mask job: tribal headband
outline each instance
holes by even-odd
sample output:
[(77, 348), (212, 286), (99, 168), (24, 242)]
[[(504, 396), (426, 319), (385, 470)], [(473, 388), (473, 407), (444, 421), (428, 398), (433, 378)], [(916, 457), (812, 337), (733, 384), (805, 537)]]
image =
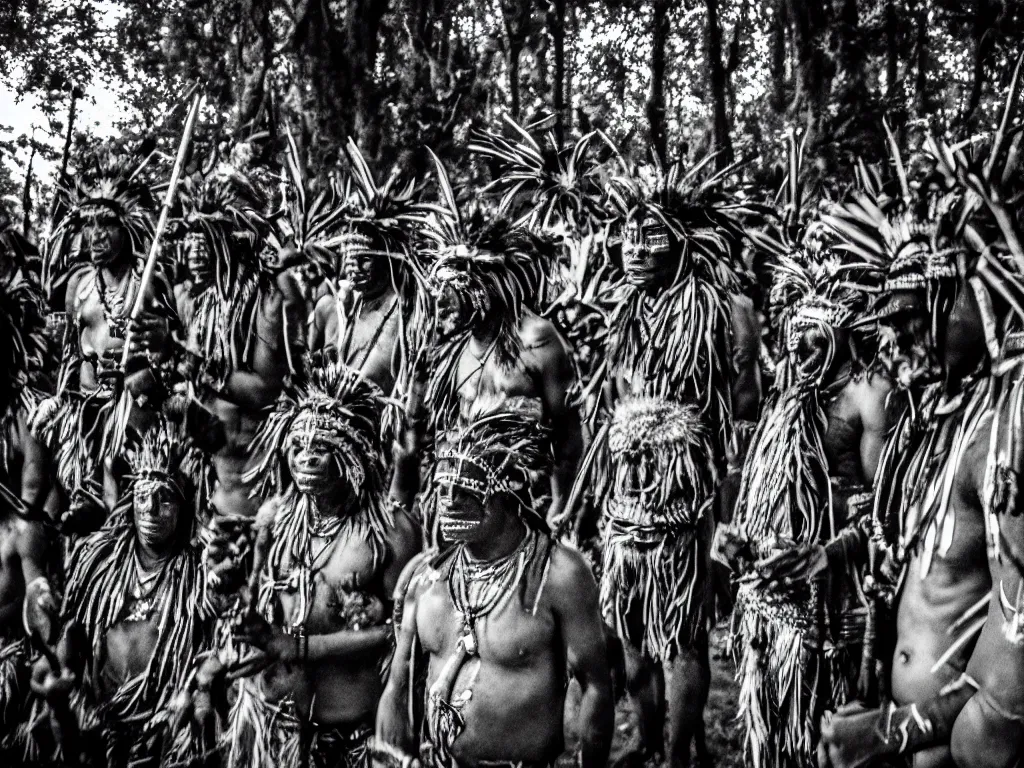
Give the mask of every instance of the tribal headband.
[(54, 224), (44, 249), (43, 264), (43, 282), (47, 291), (52, 290), (55, 282), (63, 278), (71, 267), (83, 260), (80, 254), (82, 232), (88, 224), (100, 217), (109, 217), (125, 230), (134, 253), (139, 254), (145, 251), (154, 233), (153, 215), (157, 206), (152, 190), (142, 177), (153, 155), (147, 141), (130, 157), (108, 148), (99, 151), (86, 166), (79, 170), (70, 186), (59, 188), (58, 194), (63, 214)]
[[(498, 492), (513, 495), (525, 511), (532, 513), (532, 505), (521, 493), (529, 488), (531, 472), (544, 468), (550, 458), (550, 441), (548, 431), (537, 419), (535, 413), (515, 409), (504, 397), (481, 396), (473, 405), (465, 426), (449, 433), (437, 452), (439, 467), (436, 478), (442, 493), (450, 493), (452, 488), (460, 488), (486, 501)], [(467, 476), (466, 467), (472, 467), (484, 476), (483, 480)]]

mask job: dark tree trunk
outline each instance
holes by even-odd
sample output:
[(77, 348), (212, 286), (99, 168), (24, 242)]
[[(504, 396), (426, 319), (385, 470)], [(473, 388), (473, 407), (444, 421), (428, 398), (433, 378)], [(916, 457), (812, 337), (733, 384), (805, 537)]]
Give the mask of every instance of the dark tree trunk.
[(671, 7), (671, 0), (653, 0), (653, 40), (651, 60), (651, 84), (646, 108), (650, 131), (650, 142), (659, 159), (665, 163), (667, 150), (665, 80), (666, 64), (666, 51), (670, 28), (669, 12)]
[(962, 123), (968, 123), (980, 103), (984, 88), (986, 63), (995, 46), (995, 18), (997, 10), (994, 6), (999, 3), (990, 4), (987, 0), (975, 0), (971, 26), (971, 36), (974, 49), (973, 54), (973, 68), (972, 85), (966, 108), (962, 117)]
[(258, 123), (261, 112), (267, 107), (266, 79), (273, 60), (273, 42), (270, 21), (271, 0), (243, 0), (240, 9), (234, 69), (236, 73), (234, 98), (235, 108), (232, 123), (233, 131), (239, 139), (249, 134)]
[(898, 35), (899, 25), (894, 0), (887, 0), (885, 11), (885, 32), (887, 57), (886, 62), (886, 95), (888, 99), (894, 96), (897, 83), (899, 58), (898, 47)]
[(919, 119), (932, 113), (931, 103), (928, 93), (928, 77), (930, 66), (929, 56), (928, 15), (928, 0), (917, 0), (916, 15), (917, 34), (916, 45), (915, 100), (915, 109)]
[(714, 124), (714, 151), (718, 153), (716, 157), (716, 168), (722, 169), (732, 162), (732, 150), (726, 101), (727, 95), (726, 73), (722, 61), (722, 34), (718, 18), (718, 0), (705, 0), (707, 15), (707, 53), (713, 100)]
[(557, 142), (560, 146), (565, 142), (566, 122), (565, 94), (566, 68), (565, 64), (566, 0), (548, 0), (547, 11), (547, 20), (552, 42), (553, 74), (552, 81), (552, 103), (555, 120), (554, 129)]
[(776, 0), (772, 16), (770, 32), (770, 60), (771, 82), (770, 100), (773, 110), (778, 113), (784, 112), (787, 106), (786, 93), (786, 66), (787, 58), (786, 53), (787, 21), (788, 15), (787, 0)]
[(506, 36), (508, 60), (507, 60), (509, 83), (510, 111), (512, 118), (518, 122), (521, 114), (521, 57), (526, 43), (527, 33), (527, 26), (532, 8), (529, 0), (502, 0), (501, 6)]
[(31, 152), (27, 166), (22, 195), (22, 209), (23, 213), (22, 230), (23, 236), (27, 239), (29, 236), (31, 228), (31, 217), (33, 208), (31, 194), (31, 185), (33, 173), (33, 167), (38, 145), (33, 137), (31, 141)]
[(825, 52), (824, 37), (828, 27), (828, 18), (826, 8), (822, 0), (800, 0), (800, 2), (791, 1), (788, 5), (795, 58), (794, 67), (795, 90), (789, 109), (792, 114), (804, 114), (809, 129), (813, 131), (820, 121), (829, 93), (834, 70), (831, 62)]

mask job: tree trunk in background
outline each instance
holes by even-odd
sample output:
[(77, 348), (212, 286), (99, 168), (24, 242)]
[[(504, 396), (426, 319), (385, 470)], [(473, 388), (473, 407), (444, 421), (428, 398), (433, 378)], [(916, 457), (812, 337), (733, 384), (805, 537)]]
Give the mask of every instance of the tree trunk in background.
[(666, 128), (666, 102), (665, 89), (666, 51), (670, 28), (669, 12), (671, 7), (671, 0), (653, 0), (653, 39), (651, 61), (651, 74), (650, 89), (646, 108), (650, 131), (650, 143), (662, 163), (666, 162), (667, 145)]
[(815, 131), (826, 104), (835, 68), (825, 52), (824, 37), (828, 28), (828, 16), (822, 0), (801, 0), (797, 2), (791, 0), (788, 5), (795, 58), (794, 65), (795, 90), (788, 110), (794, 115), (801, 114), (805, 117), (808, 130)]
[(267, 75), (273, 62), (273, 41), (270, 20), (271, 0), (242, 0), (239, 23), (237, 30), (238, 36), (234, 59), (234, 70), (237, 74), (234, 83), (234, 93), (235, 110), (231, 123), (232, 132), (239, 138), (243, 137), (258, 125), (261, 111), (268, 107), (268, 94), (265, 87)]
[(771, 82), (769, 96), (772, 109), (778, 113), (784, 112), (787, 106), (786, 97), (786, 45), (788, 12), (787, 0), (776, 0), (769, 33), (770, 63)]
[(34, 129), (31, 141), (31, 152), (27, 166), (22, 195), (22, 210), (23, 214), (22, 229), (23, 236), (28, 240), (31, 230), (31, 216), (33, 208), (31, 194), (31, 185), (33, 174), (33, 167), (38, 145), (34, 137)]
[(727, 93), (726, 74), (722, 59), (722, 34), (718, 16), (718, 0), (705, 0), (707, 15), (707, 29), (706, 36), (710, 81), (712, 90), (714, 121), (714, 151), (718, 153), (715, 160), (717, 169), (722, 169), (731, 163), (733, 154), (730, 135), (727, 108)]
[(916, 50), (915, 97), (914, 103), (917, 119), (922, 118), (930, 114), (932, 110), (928, 92), (929, 55), (928, 18), (928, 0), (916, 0), (916, 21), (917, 29)]
[(548, 0), (547, 9), (547, 22), (552, 41), (553, 72), (552, 77), (552, 103), (555, 120), (554, 129), (557, 142), (560, 146), (565, 142), (566, 124), (565, 93), (566, 67), (565, 62), (566, 16), (566, 0)]
[(501, 7), (506, 36), (508, 58), (507, 62), (509, 82), (510, 112), (513, 119), (518, 122), (521, 114), (521, 56), (527, 39), (527, 27), (532, 9), (530, 0), (502, 0)]
[(887, 0), (885, 12), (886, 64), (886, 97), (891, 98), (895, 95), (898, 76), (898, 39), (899, 21), (897, 17), (894, 0)]

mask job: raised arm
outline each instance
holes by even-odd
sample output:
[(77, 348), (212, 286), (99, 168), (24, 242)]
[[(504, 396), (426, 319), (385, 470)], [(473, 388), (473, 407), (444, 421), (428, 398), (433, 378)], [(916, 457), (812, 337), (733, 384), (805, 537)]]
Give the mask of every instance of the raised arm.
[(587, 563), (576, 550), (559, 546), (553, 551), (549, 574), (549, 582), (556, 618), (562, 635), (568, 670), (581, 686), (582, 694), (579, 710), (579, 727), (582, 765), (604, 767), (607, 762), (613, 734), (614, 706), (605, 636), (598, 600), (598, 587)]

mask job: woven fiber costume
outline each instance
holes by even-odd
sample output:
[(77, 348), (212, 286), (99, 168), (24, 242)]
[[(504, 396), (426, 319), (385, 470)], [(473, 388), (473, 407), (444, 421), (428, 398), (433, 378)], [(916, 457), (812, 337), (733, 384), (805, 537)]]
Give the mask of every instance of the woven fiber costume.
[[(381, 627), (388, 618), (383, 606), (389, 595), (375, 594), (366, 587), (337, 588), (324, 579), (334, 551), (358, 541), (369, 547), (372, 573), (380, 574), (391, 554), (386, 537), (395, 520), (385, 501), (385, 468), (379, 428), (384, 402), (378, 388), (344, 365), (334, 364), (310, 371), (308, 383), (295, 398), (283, 398), (253, 443), (258, 462), (248, 479), (259, 479), (260, 494), (281, 493), (273, 519), (257, 520), (257, 525), (266, 529), (256, 554), (258, 586), (257, 608), (264, 618), (305, 643), (308, 633)], [(303, 750), (311, 750), (313, 766), (366, 766), (365, 741), (372, 732), (372, 721), (334, 725), (312, 722), (309, 699), (299, 702), (292, 691), (270, 695), (262, 679), (242, 681), (228, 734), (230, 766), (296, 766), (304, 763)], [(332, 492), (339, 492), (340, 508), (334, 511), (321, 510), (305, 475), (308, 462), (333, 465)], [(303, 691), (312, 681), (304, 677), (315, 669), (298, 662)], [(323, 627), (325, 606), (332, 606), (333, 627)], [(366, 664), (370, 656), (356, 663)]]
[[(753, 561), (809, 545), (843, 546), (846, 528), (856, 527), (854, 498), (865, 499), (861, 468), (844, 466), (841, 453), (851, 450), (849, 427), (839, 417), (828, 418), (826, 409), (852, 380), (851, 364), (836, 364), (842, 351), (835, 334), (851, 329), (867, 308), (874, 268), (846, 259), (826, 248), (815, 253), (796, 244), (789, 254), (776, 253), (772, 305), (778, 308), (786, 354), (777, 369), (776, 391), (755, 432), (744, 468), (732, 529), (746, 542)], [(784, 591), (772, 582), (755, 579), (756, 571), (742, 574), (737, 600), (735, 636), (740, 645), (740, 709), (746, 728), (746, 755), (753, 766), (798, 766), (813, 762), (821, 712), (846, 702), (845, 656), (848, 643), (861, 641), (864, 614), (856, 600), (860, 581), (837, 565), (818, 574), (814, 580)]]
[[(184, 686), (195, 656), (209, 646), (212, 613), (205, 594), (201, 552), (194, 537), (196, 513), (205, 461), (174, 415), (168, 414), (145, 435), (140, 445), (130, 455), (130, 486), (102, 529), (80, 540), (72, 553), (64, 601), (65, 618), (84, 628), (89, 648), (84, 678), (84, 704), (96, 716), (94, 731), (85, 720), (82, 735), (86, 749), (105, 748), (105, 761), (112, 765), (170, 765), (197, 758), (209, 747), (198, 734), (169, 735), (172, 697)], [(152, 563), (143, 553), (143, 544), (168, 550), (168, 554)], [(169, 517), (168, 508), (179, 510)]]
[[(276, 273), (281, 269), (279, 234), (264, 212), (268, 206), (265, 193), (239, 169), (222, 163), (211, 170), (183, 180), (180, 194), (181, 220), (185, 230), (185, 249), (192, 252), (190, 262), (207, 262), (208, 279), (195, 280), (190, 292), (193, 303), (188, 317), (183, 318), (197, 339), (199, 348), (190, 359), (189, 371), (193, 376), (205, 372), (213, 391), (220, 389), (234, 370), (251, 370), (255, 350), (257, 321), (265, 296), (272, 290)], [(288, 366), (294, 375), (300, 362), (292, 357), (296, 339), (301, 338), (301, 328), (288, 328), (288, 317), (282, 316), (285, 343), (280, 339), (262, 339), (287, 357)]]
[(609, 205), (622, 233), (625, 280), (609, 325), (607, 348), (608, 373), (620, 386), (621, 398), (606, 428), (596, 438), (592, 451), (604, 451), (609, 468), (595, 470), (599, 484), (594, 497), (604, 500), (604, 559), (600, 593), (605, 617), (623, 639), (657, 662), (669, 662), (703, 634), (707, 575), (706, 550), (710, 510), (731, 429), (729, 356), (730, 321), (726, 295), (732, 282), (729, 261), (730, 236), (737, 235), (733, 206), (719, 190), (725, 174), (702, 178), (707, 159), (687, 172), (679, 164), (644, 175), (622, 163), (622, 173), (609, 180)]
[[(102, 351), (93, 346), (102, 336), (87, 342), (85, 330), (92, 320), (83, 315), (96, 296), (101, 309), (105, 334), (111, 338), (124, 338), (128, 317), (141, 283), (140, 263), (152, 239), (155, 202), (142, 174), (149, 160), (100, 151), (91, 166), (82, 170), (75, 178), (73, 188), (59, 191), (63, 215), (55, 223), (44, 250), (44, 289), (54, 298), (74, 283), (74, 294), (66, 297), (69, 316), (59, 316), (66, 324), (62, 365), (55, 395), (42, 401), (33, 416), (32, 431), (55, 457), (58, 479), (66, 492), (71, 493), (99, 481), (105, 442), (113, 425), (113, 380), (119, 377)], [(85, 233), (93, 225), (118, 227), (128, 238), (123, 247), (129, 251), (130, 270), (121, 288), (106, 286), (101, 267), (87, 264), (89, 246)], [(85, 364), (93, 366), (96, 387), (83, 387), (80, 377)], [(126, 373), (141, 370), (141, 360), (132, 360)], [(155, 360), (146, 363), (156, 374)]]
[[(479, 653), (479, 633), (491, 615), (501, 611), (510, 600), (520, 599), (525, 610), (536, 612), (542, 593), (554, 545), (542, 515), (535, 510), (530, 491), (530, 471), (546, 450), (547, 436), (537, 421), (515, 410), (506, 410), (507, 400), (500, 397), (482, 397), (474, 403), (465, 423), (447, 434), (437, 451), (437, 481), (442, 499), (440, 507), (441, 526), (449, 539), (457, 538), (456, 529), (468, 524), (459, 516), (452, 494), (457, 491), (474, 496), (486, 510), (493, 496), (501, 494), (514, 499), (528, 531), (512, 553), (493, 561), (475, 561), (461, 541), (421, 561), (414, 569), (405, 591), (415, 595), (440, 581), (446, 585), (461, 625), (459, 639), (451, 656), (445, 659), (433, 684), (426, 691), (423, 686), (427, 665), (417, 638), (410, 658), (394, 662), (410, 664), (410, 678), (418, 683), (410, 687), (410, 711), (415, 713), (413, 728), (420, 738), (420, 760), (431, 768), (457, 768), (451, 749), (466, 727), (463, 709), (472, 696), (472, 684), (456, 698), (453, 694), (461, 672)], [(487, 760), (487, 766), (512, 766), (520, 763)]]

